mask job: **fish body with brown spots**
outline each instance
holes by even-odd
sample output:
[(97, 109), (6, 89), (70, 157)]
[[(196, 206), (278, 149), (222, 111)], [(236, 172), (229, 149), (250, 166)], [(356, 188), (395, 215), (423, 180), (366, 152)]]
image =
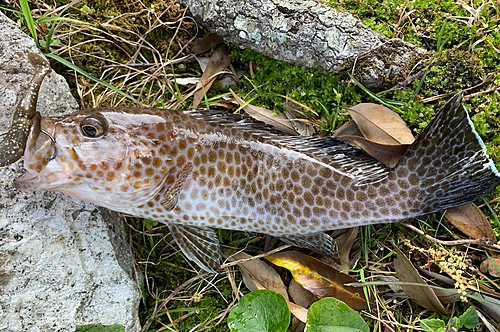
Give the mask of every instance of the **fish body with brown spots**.
[(334, 241), (322, 231), (378, 223), (397, 222), (471, 202), (493, 190), (500, 182), (500, 176), (493, 163), (486, 155), (484, 146), (461, 103), (461, 95), (456, 95), (443, 109), (410, 147), (394, 169), (386, 167), (361, 151), (333, 138), (288, 137), (248, 118), (214, 112), (127, 108), (102, 108), (85, 110), (71, 116), (41, 119), (41, 127), (55, 138), (57, 157), (47, 162), (47, 156), (53, 156), (54, 146), (45, 135), (32, 136), (25, 155), (26, 174), (15, 182), (19, 189), (56, 191), (121, 212), (167, 223), (183, 252), (207, 271), (218, 270), (220, 256), (217, 237), (211, 227), (260, 232), (281, 238), (286, 242), (327, 254), (334, 254)]

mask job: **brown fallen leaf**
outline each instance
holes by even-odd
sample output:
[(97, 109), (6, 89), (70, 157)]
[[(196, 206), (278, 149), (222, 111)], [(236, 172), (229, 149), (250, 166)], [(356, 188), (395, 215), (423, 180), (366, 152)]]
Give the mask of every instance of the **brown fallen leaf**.
[(346, 286), (344, 284), (356, 282), (354, 278), (346, 274), (342, 273), (323, 263), (318, 260), (299, 252), (293, 251), (288, 251), (274, 254), (266, 257), (265, 258), (274, 264), (288, 269), (292, 274), (295, 281), (297, 282), (320, 299), (326, 297), (334, 297), (344, 302), (350, 307), (355, 310), (362, 310), (368, 308), (367, 301), (361, 288)]
[(487, 239), (496, 243), (496, 236), (488, 220), (479, 208), (473, 203), (469, 203), (464, 205), (449, 209), (446, 211), (445, 216), (450, 222), (462, 232), (474, 239)]
[(410, 130), (398, 114), (386, 107), (385, 106), (371, 103), (362, 103), (349, 108), (348, 111), (352, 118), (356, 123), (365, 138), (378, 143), (387, 144), (410, 144), (415, 140)]
[(368, 154), (384, 164), (389, 167), (394, 167), (402, 156), (406, 150), (409, 146), (409, 144), (385, 144), (374, 142), (370, 140), (363, 137), (357, 136), (335, 136), (338, 138), (350, 144), (351, 145), (356, 146), (364, 150)]
[(198, 107), (201, 102), (215, 80), (217, 74), (224, 70), (229, 65), (231, 61), (229, 57), (229, 53), (227, 45), (224, 44), (219, 47), (212, 55), (209, 62), (198, 83), (196, 88), (197, 90), (194, 94), (193, 103), (192, 107), (194, 108)]
[(220, 42), (223, 38), (216, 34), (212, 33), (202, 38), (197, 39), (193, 44), (193, 45), (190, 49), (190, 51), (194, 54), (200, 54), (204, 53), (208, 51), (219, 42)]
[(288, 292), (293, 302), (305, 308), (309, 308), (314, 302), (318, 301), (318, 298), (313, 294), (307, 290), (298, 283), (293, 279), (292, 279), (288, 287)]
[(480, 271), (484, 273), (487, 273), (496, 278), (500, 277), (500, 272), (495, 265), (496, 264), (499, 268), (500, 266), (500, 257), (498, 256), (491, 256), (493, 257), (489, 257), (482, 262), (480, 266)]
[(290, 311), (294, 316), (298, 318), (301, 322), (306, 323), (308, 310), (301, 306), (289, 301), (287, 301)]
[(356, 124), (353, 120), (350, 120), (342, 125), (342, 126), (335, 131), (335, 137), (344, 136), (363, 136), (363, 135)]
[(449, 315), (447, 311), (436, 295), (433, 289), (425, 286), (427, 285), (413, 265), (403, 253), (396, 246), (397, 257), (394, 261), (394, 266), (399, 280), (403, 282), (415, 283), (425, 285), (423, 286), (403, 285), (401, 286), (404, 291), (409, 297), (411, 299), (421, 306), (434, 311), (439, 312), (445, 315)]
[[(291, 135), (298, 135), (292, 123), (285, 115), (281, 113), (274, 115), (273, 116), (273, 112), (264, 108), (248, 104), (243, 107), (244, 111), (256, 120), (261, 121), (276, 128), (278, 130), (284, 133)], [(242, 99), (230, 89), (232, 95), (240, 106), (245, 104), (246, 102)]]
[[(287, 301), (289, 300), (287, 289), (278, 273), (270, 266), (260, 259), (255, 259), (239, 263), (238, 265), (242, 272), (245, 284), (249, 290), (266, 289), (274, 291), (284, 296)], [(237, 260), (250, 258), (253, 257), (243, 252), (237, 253), (231, 256), (230, 261), (237, 261)], [(253, 286), (249, 281), (254, 282)]]
[(356, 241), (359, 230), (359, 227), (354, 227), (349, 229), (343, 234), (337, 238), (335, 240), (339, 249), (340, 267), (341, 270), (347, 270), (351, 268), (350, 263), (350, 255), (351, 249), (353, 245)]

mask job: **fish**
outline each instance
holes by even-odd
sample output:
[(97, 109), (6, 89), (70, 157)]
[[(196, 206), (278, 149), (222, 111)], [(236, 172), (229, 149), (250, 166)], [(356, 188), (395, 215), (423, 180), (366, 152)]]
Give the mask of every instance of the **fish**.
[(25, 150), (29, 133), (33, 126), (39, 129), (40, 114), (36, 110), (36, 106), (41, 85), (46, 75), (50, 73), (51, 69), (49, 63), (39, 55), (31, 53), (28, 56), (29, 61), (35, 70), (35, 74), (28, 86), (28, 90), (24, 98), (20, 100), (14, 113), (11, 128), (5, 135), (4, 139), (0, 143), (0, 167), (9, 165), (17, 161), (23, 157)]
[(256, 232), (272, 235), (287, 243), (332, 256), (336, 253), (335, 242), (325, 231), (365, 225), (400, 222), (468, 203), (487, 194), (500, 184), (500, 174), (487, 155), (485, 146), (461, 102), (463, 95), (459, 93), (445, 105), (422, 132), (393, 168), (387, 167), (359, 149), (333, 137), (305, 137), (289, 136), (250, 118), (216, 111), (194, 110), (181, 111), (161, 109), (114, 107), (88, 109), (63, 117), (41, 117), (40, 126), (48, 135), (42, 135), (32, 130), (24, 156), (25, 174), (14, 182), (18, 190), (46, 190), (59, 192), (126, 214), (165, 223), (185, 256), (210, 273), (219, 271), (222, 254), (214, 228)]

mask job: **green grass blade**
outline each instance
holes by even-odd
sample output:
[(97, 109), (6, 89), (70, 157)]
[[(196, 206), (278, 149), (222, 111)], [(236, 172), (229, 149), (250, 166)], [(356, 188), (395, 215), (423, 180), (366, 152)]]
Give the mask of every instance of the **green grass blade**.
[(1, 5), (0, 4), (0, 9), (7, 11), (13, 12), (14, 13), (21, 18), (22, 16), (23, 18), (23, 13), (10, 7), (5, 6)]
[(63, 64), (79, 73), (84, 76), (110, 89), (120, 94), (125, 97), (130, 99), (136, 102), (138, 102), (136, 99), (122, 91), (110, 84), (91, 75), (86, 72), (82, 69), (70, 62), (54, 54), (50, 53), (45, 55)]
[(398, 113), (402, 113), (402, 112), (399, 108), (395, 107), (379, 97), (371, 91), (365, 87), (350, 74), (348, 72), (348, 74), (353, 82), (367, 94), (375, 100), (387, 107)]
[(91, 23), (86, 22), (70, 18), (65, 17), (61, 17), (57, 16), (58, 17), (46, 17), (38, 19), (37, 22), (42, 23), (53, 22), (62, 21), (66, 21), (79, 24), (87, 25), (91, 25)]
[(35, 41), (38, 46), (38, 39), (36, 30), (33, 19), (28, 2), (26, 1), (28, 0), (20, 0), (20, 4), (22, 9), (23, 15), (26, 21), (27, 26), (32, 36), (35, 40)]
[(416, 97), (420, 91), (422, 87), (428, 72), (426, 69), (415, 91), (411, 100), (412, 102), (415, 101)]

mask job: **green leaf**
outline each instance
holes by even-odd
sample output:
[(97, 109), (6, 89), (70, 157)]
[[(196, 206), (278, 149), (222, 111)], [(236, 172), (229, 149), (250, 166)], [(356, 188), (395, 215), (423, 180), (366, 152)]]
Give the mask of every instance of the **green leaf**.
[(237, 305), (230, 313), (228, 319), (228, 325), (232, 332), (285, 332), (290, 324), (290, 312), (286, 301), (283, 296), (272, 291), (266, 290), (256, 290), (242, 297)]
[(368, 326), (360, 315), (343, 302), (334, 298), (324, 298), (313, 304), (309, 308), (305, 332), (368, 332), (370, 331)]
[(445, 323), (443, 320), (439, 319), (424, 319), (420, 322), (420, 326), (424, 331), (429, 332), (443, 332), (446, 330)]
[(84, 5), (81, 9), (81, 11), (87, 14), (90, 12), (90, 7), (86, 5)]
[(123, 325), (119, 324), (111, 325), (92, 324), (90, 324), (92, 325), (87, 325), (78, 327), (75, 332), (125, 332), (125, 328)]
[(471, 306), (457, 319), (457, 327), (459, 328), (464, 327), (468, 329), (473, 329), (479, 322), (479, 318), (475, 307)]

